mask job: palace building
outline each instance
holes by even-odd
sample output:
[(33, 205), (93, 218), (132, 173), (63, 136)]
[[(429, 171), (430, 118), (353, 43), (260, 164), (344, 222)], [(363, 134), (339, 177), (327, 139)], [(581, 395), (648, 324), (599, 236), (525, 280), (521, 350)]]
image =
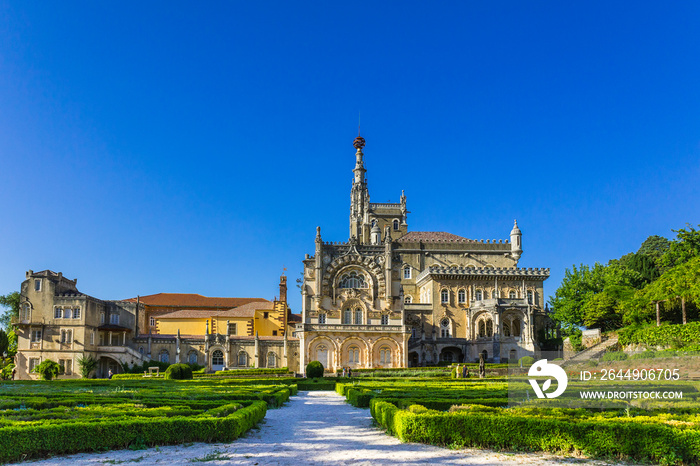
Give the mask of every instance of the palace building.
[(254, 367), (287, 367), (294, 372), (303, 372), (308, 361), (319, 360), (328, 371), (348, 368), (392, 368), (478, 361), (482, 355), (489, 362), (514, 361), (525, 355), (539, 356), (544, 340), (556, 335), (555, 326), (543, 304), (543, 282), (549, 277), (549, 269), (517, 267), (523, 251), (523, 235), (516, 221), (506, 240), (475, 240), (440, 231), (409, 231), (406, 195), (402, 192), (399, 203), (370, 203), (363, 149), (366, 141), (358, 135), (353, 144), (356, 150), (351, 191), (348, 241), (325, 242), (317, 226), (314, 253), (303, 260), (302, 315), (292, 314), (287, 304), (287, 277), (280, 277), (279, 297), (271, 301), (261, 298), (215, 298), (192, 294), (164, 293), (114, 301), (97, 299), (77, 291), (77, 281), (48, 270), (36, 273), (30, 270), (21, 286), (20, 317), (13, 322), (18, 338), (17, 370), (21, 379), (37, 378), (31, 370), (47, 357), (63, 365), (66, 377), (78, 377), (78, 358), (91, 356), (100, 362), (95, 376), (121, 372), (123, 366), (152, 360), (198, 364), (210, 371)]
[(366, 141), (358, 135), (353, 144), (356, 150), (350, 201), (349, 239), (345, 242), (324, 242), (320, 227), (316, 228), (315, 253), (304, 258), (302, 297), (302, 323), (297, 325), (295, 334), (300, 338), (301, 367), (312, 360), (319, 360), (329, 371), (341, 368), (383, 368), (434, 365), (440, 362), (477, 362), (481, 354), (490, 362), (514, 360), (526, 355), (538, 355), (539, 341), (553, 334), (555, 327), (544, 308), (543, 299), (543, 282), (549, 277), (549, 268), (518, 268), (518, 262), (523, 252), (522, 233), (516, 222), (506, 240), (473, 240), (445, 232), (409, 231), (407, 201), (403, 192), (398, 203), (370, 203), (363, 149)]
[(64, 374), (58, 378), (79, 378), (78, 360), (92, 356), (99, 364), (93, 376), (105, 378), (110, 370), (115, 374), (123, 372), (123, 365), (131, 366), (152, 360), (170, 363), (190, 363), (204, 366), (210, 371), (256, 367), (283, 367), (298, 368), (298, 340), (290, 335), (289, 328), (301, 320), (300, 316), (292, 314), (287, 305), (287, 276), (280, 277), (280, 296), (272, 301), (261, 298), (215, 298), (194, 294), (163, 293), (117, 301), (103, 300), (81, 293), (77, 288), (77, 280), (70, 280), (53, 271), (34, 272), (30, 270), (21, 286), (20, 316), (12, 322), (18, 337), (17, 372), (19, 379), (36, 379), (39, 375), (31, 372), (42, 360), (51, 359), (64, 367)]

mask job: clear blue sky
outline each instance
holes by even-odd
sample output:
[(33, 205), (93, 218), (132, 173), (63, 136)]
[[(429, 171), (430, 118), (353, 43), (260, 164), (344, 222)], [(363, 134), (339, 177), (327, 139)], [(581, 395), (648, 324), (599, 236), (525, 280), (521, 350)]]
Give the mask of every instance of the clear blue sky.
[[(106, 300), (163, 292), (190, 292), (213, 296), (274, 297), (283, 266), (293, 282), (300, 273), (304, 253), (313, 253), (315, 227), (320, 224), (326, 241), (346, 241), (357, 118), (360, 111), (372, 201), (398, 201), (402, 188), (408, 197), (410, 230), (446, 231), (473, 239), (506, 239), (516, 217), (523, 232), (524, 252), (520, 266), (552, 268), (545, 292), (552, 295), (570, 265), (604, 261), (635, 250), (648, 235), (674, 236), (671, 230), (700, 222), (700, 5), (696, 2), (434, 2), (0, 2), (0, 295), (18, 289), (26, 270), (51, 269), (77, 279), (80, 291)], [(300, 297), (293, 289), (290, 304), (299, 313)]]

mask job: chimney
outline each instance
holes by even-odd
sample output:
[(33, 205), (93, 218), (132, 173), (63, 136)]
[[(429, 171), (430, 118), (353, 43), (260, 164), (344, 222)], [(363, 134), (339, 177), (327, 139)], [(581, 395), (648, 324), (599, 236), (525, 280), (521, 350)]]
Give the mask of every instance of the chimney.
[(279, 301), (282, 302), (287, 302), (287, 278), (284, 274), (280, 277), (279, 292)]

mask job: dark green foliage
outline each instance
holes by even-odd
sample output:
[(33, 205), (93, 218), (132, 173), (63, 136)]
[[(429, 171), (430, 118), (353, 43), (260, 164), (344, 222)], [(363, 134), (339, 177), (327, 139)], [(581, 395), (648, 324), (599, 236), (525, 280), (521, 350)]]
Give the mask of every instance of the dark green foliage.
[(285, 368), (268, 368), (246, 369), (237, 369), (222, 371), (217, 371), (213, 374), (208, 374), (208, 376), (225, 377), (247, 376), (252, 375), (290, 374), (289, 368), (283, 367)]
[(164, 378), (166, 379), (181, 380), (189, 380), (193, 378), (192, 369), (189, 365), (185, 364), (171, 364), (166, 370)]
[(610, 361), (622, 361), (628, 359), (628, 355), (626, 353), (619, 351), (613, 351), (611, 352), (607, 352), (603, 355), (601, 360), (605, 362)]
[(529, 356), (525, 356), (521, 358), (520, 358), (518, 362), (520, 366), (526, 367), (530, 366), (534, 364), (535, 360), (533, 357)]
[(0, 307), (7, 308), (0, 317), (0, 326), (7, 330), (11, 328), (11, 319), (19, 317), (20, 297), (19, 292), (13, 292), (6, 295), (0, 295)]
[(429, 411), (417, 414), (406, 410), (402, 410), (390, 403), (378, 400), (372, 402), (371, 413), (377, 423), (405, 442), (418, 442), (456, 447), (470, 446), (514, 450), (568, 452), (582, 452), (587, 455), (605, 457), (624, 457), (667, 464), (695, 464), (700, 461), (700, 430), (666, 425), (662, 422), (632, 422), (628, 420), (600, 419), (586, 416), (582, 419), (564, 418), (560, 415), (540, 410), (541, 415), (533, 415), (527, 412), (521, 414), (516, 410), (507, 410), (474, 406), (448, 413)]
[(324, 373), (324, 367), (321, 362), (317, 361), (312, 361), (307, 364), (306, 369), (306, 374), (307, 378), (314, 378), (323, 377)]
[(170, 363), (161, 362), (156, 360), (149, 360), (151, 361), (146, 361), (139, 365), (134, 364), (132, 367), (127, 364), (123, 364), (122, 366), (124, 373), (137, 374), (143, 374), (144, 372), (148, 372), (150, 367), (158, 367), (161, 373), (167, 370), (170, 365)]
[(0, 329), (0, 358), (2, 358), (4, 353), (7, 353), (9, 346), (9, 340), (4, 330)]
[(63, 368), (57, 363), (47, 358), (34, 368), (33, 372), (40, 374), (41, 378), (48, 381), (63, 373)]
[(90, 374), (97, 368), (98, 362), (96, 359), (91, 356), (86, 357), (80, 357), (77, 361), (79, 368), (80, 373), (82, 378), (89, 378)]
[(642, 344), (653, 347), (660, 346), (670, 346), (679, 343), (681, 347), (693, 344), (700, 344), (700, 322), (692, 322), (686, 325), (663, 325), (659, 327), (651, 325), (642, 327), (629, 327), (619, 332), (619, 343), (623, 346), (634, 344)]

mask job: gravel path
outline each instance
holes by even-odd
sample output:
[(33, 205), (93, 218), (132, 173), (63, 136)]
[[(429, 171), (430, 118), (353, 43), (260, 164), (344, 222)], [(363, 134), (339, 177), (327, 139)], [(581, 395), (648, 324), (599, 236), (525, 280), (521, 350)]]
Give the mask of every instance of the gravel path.
[(244, 437), (229, 444), (209, 444), (201, 443), (153, 448), (140, 451), (122, 450), (96, 454), (80, 454), (33, 462), (32, 464), (70, 465), (75, 464), (141, 464), (196, 464), (295, 465), (416, 465), (432, 464), (449, 466), (457, 464), (484, 465), (586, 464), (591, 465), (610, 464), (604, 462), (561, 458), (546, 454), (512, 454), (470, 449), (452, 450), (421, 444), (405, 444), (374, 427), (368, 409), (359, 409), (346, 404), (343, 397), (328, 391), (301, 392), (282, 408), (268, 411), (264, 421)]

